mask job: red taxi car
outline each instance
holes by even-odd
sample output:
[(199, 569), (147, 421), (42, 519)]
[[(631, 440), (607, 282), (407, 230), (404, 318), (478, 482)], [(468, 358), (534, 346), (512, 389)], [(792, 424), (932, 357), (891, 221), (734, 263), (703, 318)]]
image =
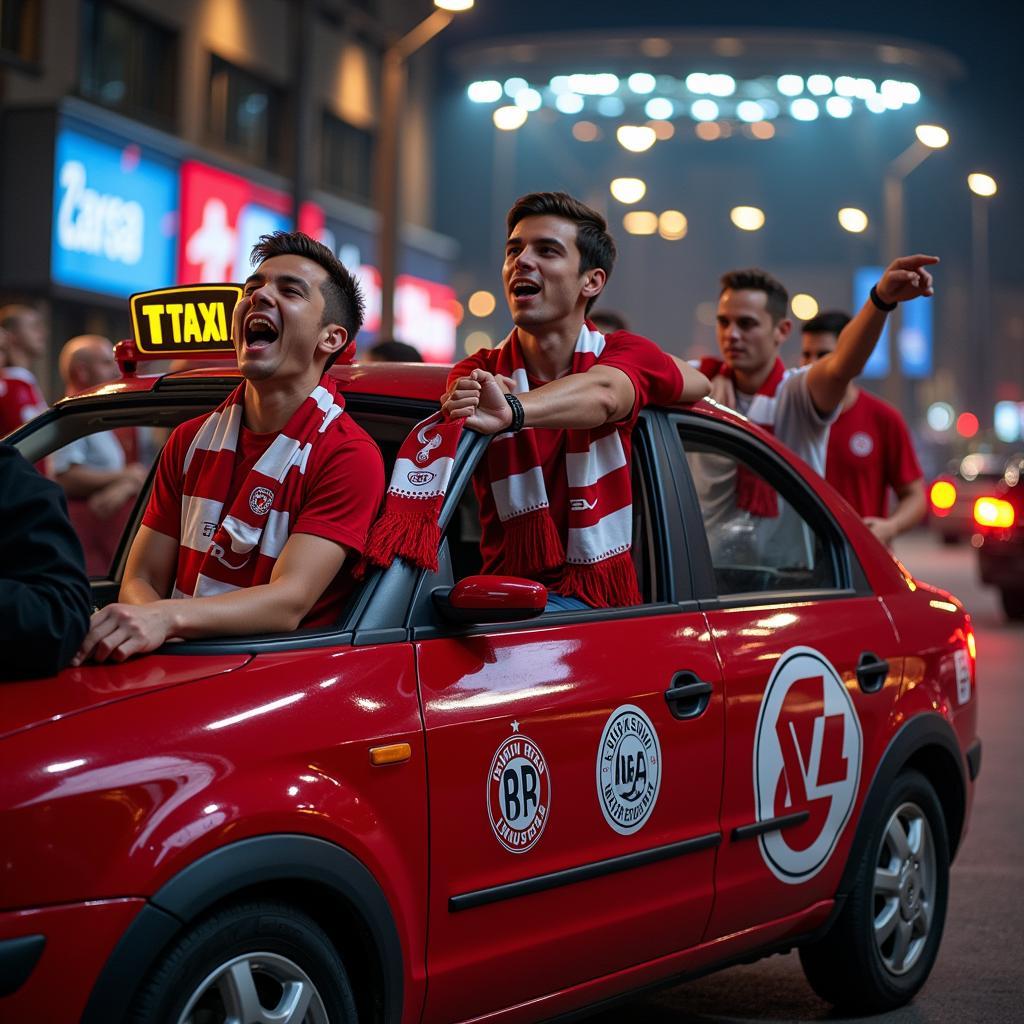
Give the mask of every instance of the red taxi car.
[[(0, 688), (0, 1018), (4, 1021), (176, 1024), (225, 1021), (340, 1022), (521, 1022), (547, 1019), (737, 961), (798, 947), (811, 985), (827, 1001), (871, 1012), (904, 1003), (923, 985), (939, 950), (951, 864), (966, 828), (979, 762), (974, 637), (960, 602), (906, 573), (827, 485), (765, 434), (710, 402), (642, 412), (634, 440), (634, 551), (644, 602), (638, 607), (539, 614), (536, 587), (479, 573), (476, 509), (469, 481), (488, 439), (465, 432), (445, 505), (437, 573), (397, 563), (368, 577), (334, 629), (178, 643), (121, 664), (91, 665)], [(57, 405), (7, 439), (34, 461), (87, 433), (131, 425), (165, 429), (216, 405), (239, 380), (233, 366), (156, 377), (132, 376)], [(378, 441), (389, 464), (410, 428), (437, 408), (445, 368), (378, 364), (334, 369), (354, 418)], [(706, 524), (690, 466), (708, 457), (745, 466), (776, 490), (791, 539), (761, 546), (749, 523)], [(106, 576), (93, 580), (96, 605), (113, 600), (145, 492)]]

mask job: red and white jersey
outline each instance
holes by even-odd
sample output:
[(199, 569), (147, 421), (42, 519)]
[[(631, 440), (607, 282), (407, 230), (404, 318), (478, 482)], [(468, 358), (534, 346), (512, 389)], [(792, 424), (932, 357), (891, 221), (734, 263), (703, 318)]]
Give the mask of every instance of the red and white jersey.
[(47, 408), (47, 403), (40, 390), (36, 378), (29, 370), (19, 367), (7, 367), (0, 370), (0, 436), (4, 436), (36, 416)]
[(841, 414), (832, 426), (827, 449), (826, 478), (853, 506), (860, 515), (884, 518), (888, 515), (889, 489), (894, 491), (922, 477), (922, 471), (914, 450), (907, 426), (899, 412), (893, 406), (862, 390), (852, 406)]

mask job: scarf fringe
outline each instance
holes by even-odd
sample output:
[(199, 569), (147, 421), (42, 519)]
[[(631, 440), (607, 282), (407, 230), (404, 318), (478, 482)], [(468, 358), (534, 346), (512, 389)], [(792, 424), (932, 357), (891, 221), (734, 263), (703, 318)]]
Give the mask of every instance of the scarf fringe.
[(630, 552), (626, 551), (602, 561), (583, 565), (566, 564), (558, 591), (563, 596), (576, 597), (592, 607), (621, 607), (642, 604), (635, 569)]
[(557, 569), (565, 560), (564, 548), (556, 526), (547, 507), (512, 518), (503, 523), (504, 531), (502, 559), (502, 568), (505, 574), (530, 578), (547, 570)]
[(441, 504), (440, 499), (422, 503), (422, 508), (397, 510), (386, 506), (384, 512), (371, 529), (357, 575), (364, 576), (371, 567), (387, 568), (397, 555), (420, 568), (436, 572), (438, 568), (437, 554), (440, 538), (438, 520)]

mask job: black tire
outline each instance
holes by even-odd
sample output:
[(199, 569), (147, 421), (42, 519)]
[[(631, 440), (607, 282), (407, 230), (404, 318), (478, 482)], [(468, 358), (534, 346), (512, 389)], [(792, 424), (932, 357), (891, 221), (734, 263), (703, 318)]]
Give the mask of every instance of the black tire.
[(308, 1012), (287, 1017), (289, 1024), (357, 1024), (355, 1003), (346, 972), (328, 936), (310, 916), (281, 902), (252, 902), (225, 908), (195, 925), (174, 944), (155, 967), (134, 1002), (128, 1018), (130, 1024), (217, 1024), (225, 1020), (229, 1004), (243, 1021), (251, 1018), (239, 1009), (244, 999), (255, 999), (264, 1008), (284, 1007), (288, 999), (311, 998)]
[[(819, 996), (845, 1011), (876, 1014), (908, 1003), (926, 981), (937, 955), (946, 913), (949, 872), (949, 845), (943, 813), (931, 783), (916, 770), (900, 774), (874, 827), (858, 868), (856, 880), (840, 915), (824, 938), (800, 948), (801, 962), (808, 981)], [(916, 855), (911, 848), (906, 857), (897, 856), (893, 839), (901, 835), (913, 846), (915, 835), (922, 837)], [(900, 959), (898, 942), (910, 935), (906, 956)], [(924, 871), (913, 867), (915, 860), (927, 867)], [(883, 939), (888, 923), (892, 922), (892, 932)], [(892, 889), (893, 879), (902, 884)]]
[(1017, 619), (1024, 619), (1024, 590), (1018, 590), (1002, 589), (1000, 593), (1003, 610), (1007, 618), (1012, 620)]

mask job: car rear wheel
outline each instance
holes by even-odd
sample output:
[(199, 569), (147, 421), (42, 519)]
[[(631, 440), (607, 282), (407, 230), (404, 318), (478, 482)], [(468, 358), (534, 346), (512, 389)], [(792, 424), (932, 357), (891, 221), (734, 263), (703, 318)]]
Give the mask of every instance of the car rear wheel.
[(936, 958), (943, 928), (948, 894), (949, 849), (943, 812), (930, 782), (916, 771), (908, 771), (897, 778), (864, 852), (854, 885), (836, 922), (823, 939), (800, 949), (801, 962), (811, 987), (824, 999), (846, 1010), (875, 1013), (907, 1003), (925, 983)]
[(355, 1024), (357, 1017), (352, 992), (346, 974), (334, 948), (324, 931), (307, 915), (282, 903), (260, 902), (237, 905), (218, 912), (186, 933), (161, 960), (136, 1000), (129, 1019), (137, 1024), (272, 1024)]
[(1001, 602), (1005, 615), (1010, 619), (1020, 619), (1024, 618), (1024, 590), (1013, 590), (1005, 588), (1001, 590)]

